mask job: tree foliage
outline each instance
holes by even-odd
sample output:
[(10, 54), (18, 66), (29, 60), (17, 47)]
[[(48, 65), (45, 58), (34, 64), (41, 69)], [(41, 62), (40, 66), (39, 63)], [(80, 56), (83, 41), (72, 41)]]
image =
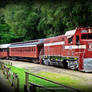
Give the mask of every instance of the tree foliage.
[(92, 26), (92, 4), (91, 0), (70, 0), (69, 2), (66, 0), (30, 0), (19, 0), (4, 0), (0, 2), (3, 4), (0, 4), (0, 43), (8, 43), (22, 41), (34, 39), (38, 39), (48, 37), (59, 35), (63, 34), (64, 33), (69, 30), (73, 29), (76, 27), (82, 26), (84, 27), (88, 26)]

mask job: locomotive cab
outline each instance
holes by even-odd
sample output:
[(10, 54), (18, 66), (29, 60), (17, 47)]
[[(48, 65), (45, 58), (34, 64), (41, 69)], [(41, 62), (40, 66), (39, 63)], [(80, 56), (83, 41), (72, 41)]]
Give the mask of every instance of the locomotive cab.
[[(67, 31), (65, 35), (67, 38), (67, 40), (65, 44), (65, 52), (66, 54), (64, 55), (71, 58), (69, 59), (68, 60), (68, 67), (72, 69), (79, 69), (80, 71), (91, 72), (92, 72), (92, 28), (77, 28), (77, 29), (69, 31)], [(73, 59), (72, 61), (71, 59), (72, 57)], [(77, 59), (77, 60), (75, 59), (76, 57)]]
[(73, 43), (72, 46), (73, 44), (72, 48), (72, 52), (74, 48), (74, 51), (75, 55), (73, 55), (78, 57), (78, 67), (80, 71), (91, 72), (92, 72), (92, 29), (90, 28), (77, 28), (75, 34), (74, 32), (72, 43)]

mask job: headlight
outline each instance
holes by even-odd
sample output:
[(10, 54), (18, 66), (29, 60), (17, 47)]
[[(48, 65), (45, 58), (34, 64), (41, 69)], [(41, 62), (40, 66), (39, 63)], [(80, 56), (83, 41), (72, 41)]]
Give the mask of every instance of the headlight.
[(88, 33), (92, 33), (92, 30), (90, 29), (88, 29)]

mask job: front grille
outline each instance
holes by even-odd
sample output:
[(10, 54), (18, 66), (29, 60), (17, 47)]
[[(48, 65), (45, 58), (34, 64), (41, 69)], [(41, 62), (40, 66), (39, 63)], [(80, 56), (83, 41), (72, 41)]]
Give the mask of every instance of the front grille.
[(91, 71), (92, 73), (92, 58), (88, 58), (84, 59), (84, 71), (87, 71), (85, 72)]

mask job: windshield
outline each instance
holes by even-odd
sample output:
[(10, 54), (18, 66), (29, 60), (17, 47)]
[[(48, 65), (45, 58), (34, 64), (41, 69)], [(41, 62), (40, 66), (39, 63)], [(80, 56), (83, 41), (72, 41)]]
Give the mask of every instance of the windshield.
[(82, 34), (81, 39), (92, 39), (92, 34)]

